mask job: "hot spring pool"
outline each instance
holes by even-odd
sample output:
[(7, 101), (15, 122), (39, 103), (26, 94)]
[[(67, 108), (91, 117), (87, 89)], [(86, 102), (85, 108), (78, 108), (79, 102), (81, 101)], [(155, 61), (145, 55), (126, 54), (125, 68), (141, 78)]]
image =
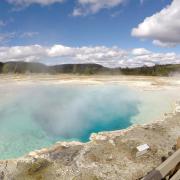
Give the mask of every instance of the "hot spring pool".
[(117, 84), (82, 85), (80, 84), (59, 84), (47, 83), (43, 84), (35, 82), (36, 83), (24, 84), (1, 84), (0, 89), (0, 159), (14, 158), (25, 154), (36, 149), (39, 149), (51, 145), (57, 141), (66, 140), (66, 141), (77, 140), (84, 142), (88, 141), (89, 137), (92, 132), (108, 131), (122, 129), (129, 127), (134, 123), (144, 123), (149, 121), (158, 117), (170, 109), (171, 99), (166, 98), (166, 103), (162, 101), (163, 96), (162, 92), (142, 92)]

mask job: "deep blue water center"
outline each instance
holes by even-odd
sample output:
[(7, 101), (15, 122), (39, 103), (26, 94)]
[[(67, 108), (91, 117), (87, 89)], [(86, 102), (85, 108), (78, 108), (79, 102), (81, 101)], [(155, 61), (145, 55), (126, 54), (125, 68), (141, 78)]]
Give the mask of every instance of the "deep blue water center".
[(2, 100), (0, 104), (0, 158), (12, 158), (20, 156), (33, 150), (48, 146), (58, 141), (67, 140), (65, 141), (78, 140), (84, 142), (88, 141), (90, 134), (96, 132), (123, 129), (131, 126), (131, 119), (139, 113), (138, 108), (139, 102), (138, 97), (134, 91), (119, 85), (76, 85), (78, 84), (66, 85), (34, 85), (19, 86), (6, 86), (5, 88), (1, 88), (0, 93)]

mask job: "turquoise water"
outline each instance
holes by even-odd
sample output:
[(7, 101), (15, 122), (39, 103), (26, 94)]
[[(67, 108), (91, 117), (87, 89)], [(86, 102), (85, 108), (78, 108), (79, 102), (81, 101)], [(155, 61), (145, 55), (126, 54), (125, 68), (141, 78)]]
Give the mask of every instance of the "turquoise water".
[(2, 87), (0, 89), (0, 96), (1, 100), (0, 105), (0, 159), (10, 158), (14, 158), (25, 154), (33, 150), (48, 146), (58, 141), (64, 140), (68, 141), (77, 140), (84, 142), (88, 141), (90, 134), (94, 132), (114, 130), (126, 128), (132, 124), (131, 119), (139, 113), (138, 107), (140, 103), (135, 92), (127, 88), (118, 85), (52, 85), (42, 85), (33, 84), (29, 85), (18, 85)]
[(123, 129), (128, 127), (135, 123), (138, 124), (150, 122), (164, 114), (164, 112), (168, 112), (172, 103), (178, 97), (174, 96), (176, 92), (167, 90), (159, 91), (143, 91), (115, 84), (84, 85), (76, 84), (54, 84), (49, 82), (43, 83), (41, 81), (25, 83), (0, 84), (0, 159), (16, 158), (34, 150), (49, 146), (58, 141), (68, 141), (77, 140), (83, 142), (88, 142), (91, 133), (103, 131), (109, 131)]

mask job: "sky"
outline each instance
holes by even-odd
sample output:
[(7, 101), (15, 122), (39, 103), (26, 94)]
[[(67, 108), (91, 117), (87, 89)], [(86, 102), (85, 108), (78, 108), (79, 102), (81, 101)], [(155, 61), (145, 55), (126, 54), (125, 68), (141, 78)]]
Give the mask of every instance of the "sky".
[(40, 62), (47, 64), (82, 63), (96, 63), (111, 67), (119, 66), (124, 67), (151, 66), (158, 64), (180, 63), (180, 0), (0, 0), (0, 62), (15, 61)]

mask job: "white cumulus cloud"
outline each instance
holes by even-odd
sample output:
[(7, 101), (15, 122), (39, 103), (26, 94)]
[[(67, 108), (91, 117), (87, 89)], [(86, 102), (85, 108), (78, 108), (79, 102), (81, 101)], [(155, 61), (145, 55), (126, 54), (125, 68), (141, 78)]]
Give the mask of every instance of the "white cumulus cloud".
[(4, 47), (0, 47), (0, 61), (4, 62), (9, 61), (37, 61), (41, 59), (46, 56), (46, 51), (42, 46), (38, 45), (32, 45), (30, 46), (22, 46)]
[(150, 17), (148, 17), (141, 23), (136, 28), (132, 29), (132, 36), (135, 36), (144, 39), (150, 39), (154, 41), (152, 42), (156, 45), (164, 47), (171, 47), (180, 44), (180, 0), (173, 0), (171, 4), (166, 7), (159, 12), (155, 14)]
[(136, 56), (142, 55), (146, 55), (152, 53), (150, 51), (144, 48), (137, 48), (132, 50), (132, 54)]

